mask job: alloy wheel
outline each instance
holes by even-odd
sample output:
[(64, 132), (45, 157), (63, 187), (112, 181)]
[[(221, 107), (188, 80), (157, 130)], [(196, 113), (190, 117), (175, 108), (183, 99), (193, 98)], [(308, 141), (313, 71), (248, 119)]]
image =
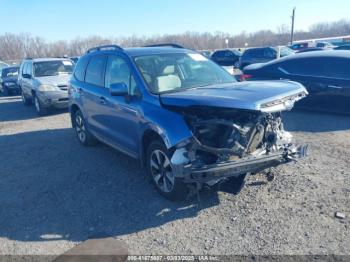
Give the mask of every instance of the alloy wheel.
[(156, 150), (151, 153), (150, 161), (151, 173), (155, 183), (160, 190), (166, 193), (170, 192), (173, 190), (175, 182), (175, 178), (172, 171), (170, 161), (168, 157), (165, 153), (160, 150)]
[(75, 118), (75, 127), (79, 140), (83, 143), (85, 142), (86, 138), (86, 131), (83, 119), (82, 118), (78, 113)]
[(40, 106), (38, 98), (35, 96), (34, 103), (35, 103), (35, 107), (38, 113), (39, 112), (40, 114), (41, 109), (40, 111)]

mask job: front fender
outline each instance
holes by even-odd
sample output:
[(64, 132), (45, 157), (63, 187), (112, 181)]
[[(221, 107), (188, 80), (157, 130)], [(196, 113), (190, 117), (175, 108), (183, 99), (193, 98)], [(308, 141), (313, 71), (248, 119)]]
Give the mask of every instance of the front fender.
[(183, 116), (181, 114), (162, 108), (156, 107), (152, 107), (143, 112), (146, 117), (142, 129), (142, 135), (148, 130), (152, 130), (156, 132), (163, 140), (167, 148), (169, 149), (173, 147), (177, 144), (183, 141), (192, 137), (192, 133), (186, 123)]

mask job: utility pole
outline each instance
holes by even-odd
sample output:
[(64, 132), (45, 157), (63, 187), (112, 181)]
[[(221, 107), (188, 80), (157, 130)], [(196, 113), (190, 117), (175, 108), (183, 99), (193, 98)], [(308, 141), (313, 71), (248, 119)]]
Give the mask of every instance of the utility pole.
[(292, 18), (291, 16), (292, 20), (291, 32), (291, 36), (290, 43), (291, 45), (293, 44), (294, 32), (294, 26), (295, 16), (295, 12), (296, 8), (294, 7), (292, 14)]

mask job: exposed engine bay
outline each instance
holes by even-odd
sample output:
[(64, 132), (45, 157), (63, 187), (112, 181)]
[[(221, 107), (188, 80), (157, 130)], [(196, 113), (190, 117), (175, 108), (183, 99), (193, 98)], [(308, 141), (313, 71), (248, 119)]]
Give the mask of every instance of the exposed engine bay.
[(266, 113), (260, 111), (206, 107), (188, 107), (175, 110), (184, 115), (185, 120), (193, 134), (192, 139), (183, 147), (175, 151), (172, 161), (180, 176), (184, 173), (185, 179), (189, 182), (210, 183), (214, 180), (218, 181), (222, 178), (237, 176), (248, 173), (256, 173), (268, 168), (273, 167), (291, 160), (306, 156), (307, 146), (296, 147), (292, 143), (292, 135), (284, 130), (280, 112)]
[(284, 131), (280, 113), (264, 113), (253, 111), (225, 109), (214, 109), (207, 108), (203, 109), (198, 109), (193, 112), (186, 112), (186, 120), (192, 131), (196, 140), (199, 145), (197, 149), (197, 161), (202, 161), (206, 164), (212, 164), (218, 161), (224, 161), (238, 159), (250, 155), (257, 155), (263, 152), (269, 152), (277, 149), (284, 144), (290, 143), (290, 134)]

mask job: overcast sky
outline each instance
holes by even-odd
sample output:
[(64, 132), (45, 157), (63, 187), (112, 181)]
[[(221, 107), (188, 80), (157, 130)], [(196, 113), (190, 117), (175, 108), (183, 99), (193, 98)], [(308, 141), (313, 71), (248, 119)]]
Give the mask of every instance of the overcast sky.
[(126, 1), (116, 0), (55, 0), (51, 1), (43, 0), (0, 0), (1, 13), (0, 18), (0, 35), (5, 32), (20, 33), (29, 33), (36, 36), (40, 36), (50, 41), (61, 39), (71, 39), (77, 36), (85, 37), (93, 35), (110, 36), (129, 36), (135, 34), (139, 36), (145, 35), (179, 33), (187, 31), (208, 32), (220, 31), (237, 34), (243, 31), (252, 32), (262, 29), (270, 29), (275, 30), (282, 24), (290, 25), (292, 8), (296, 6), (296, 30), (307, 30), (310, 25), (317, 22), (334, 21), (344, 18), (349, 18), (350, 0), (285, 0), (281, 1), (271, 0), (166, 0), (130, 0)]

